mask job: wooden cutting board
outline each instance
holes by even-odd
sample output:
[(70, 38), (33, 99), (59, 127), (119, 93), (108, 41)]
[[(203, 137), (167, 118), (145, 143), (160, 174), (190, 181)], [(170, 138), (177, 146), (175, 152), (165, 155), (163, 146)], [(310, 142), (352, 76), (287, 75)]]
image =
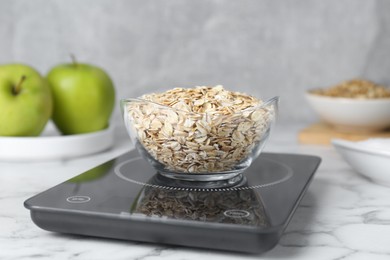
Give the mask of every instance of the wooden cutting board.
[(330, 126), (324, 123), (316, 123), (309, 126), (301, 130), (298, 134), (298, 139), (300, 143), (305, 144), (327, 145), (331, 145), (331, 139), (337, 138), (344, 139), (352, 141), (358, 141), (367, 139), (372, 138), (390, 138), (390, 130), (380, 132), (358, 133), (348, 133), (340, 132), (336, 130)]

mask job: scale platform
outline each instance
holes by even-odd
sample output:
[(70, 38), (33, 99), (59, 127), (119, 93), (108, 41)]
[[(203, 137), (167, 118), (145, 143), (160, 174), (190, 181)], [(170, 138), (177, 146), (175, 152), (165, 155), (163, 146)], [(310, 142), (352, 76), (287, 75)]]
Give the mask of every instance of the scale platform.
[(25, 201), (25, 207), (31, 211), (31, 217), (34, 223), (41, 228), (49, 231), (165, 244), (255, 253), (265, 252), (276, 245), (298, 206), (321, 160), (317, 157), (304, 155), (262, 153), (244, 173), (240, 183), (232, 187), (212, 188), (203, 188), (199, 185), (195, 186), (182, 185), (159, 174), (134, 150), (98, 166)]

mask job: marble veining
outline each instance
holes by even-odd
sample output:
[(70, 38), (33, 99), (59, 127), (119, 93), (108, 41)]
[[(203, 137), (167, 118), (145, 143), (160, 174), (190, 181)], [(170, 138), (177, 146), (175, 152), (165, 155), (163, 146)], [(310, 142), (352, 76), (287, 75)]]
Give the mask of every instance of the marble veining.
[(295, 125), (282, 125), (277, 128), (266, 148), (270, 152), (276, 152), (312, 154), (322, 157), (323, 161), (307, 192), (278, 245), (270, 251), (261, 255), (248, 255), (221, 251), (196, 249), (117, 240), (51, 233), (40, 229), (32, 223), (28, 211), (23, 206), (24, 200), (35, 194), (70, 178), (99, 162), (122, 153), (131, 146), (126, 135), (118, 131), (116, 145), (114, 149), (101, 154), (66, 161), (27, 163), (14, 163), (0, 162), (0, 260), (37, 259), (123, 259), (130, 260), (177, 259), (183, 260), (208, 259), (307, 259), (332, 260), (343, 259), (352, 260), (368, 259), (379, 260), (390, 259), (390, 201), (390, 189), (372, 182), (353, 171), (331, 147), (298, 145), (296, 141), (296, 133), (303, 125)]

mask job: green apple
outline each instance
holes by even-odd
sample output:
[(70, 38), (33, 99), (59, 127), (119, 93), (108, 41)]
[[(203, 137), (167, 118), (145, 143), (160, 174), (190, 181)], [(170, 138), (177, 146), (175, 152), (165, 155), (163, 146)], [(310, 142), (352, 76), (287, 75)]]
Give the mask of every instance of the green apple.
[(102, 69), (92, 65), (73, 62), (68, 64), (62, 64), (55, 67), (48, 73), (47, 79), (53, 95), (54, 107), (52, 119), (59, 130), (65, 135), (87, 133), (101, 130), (108, 127), (110, 117), (114, 108), (115, 96), (115, 90), (112, 81), (107, 73)]
[(29, 66), (21, 64), (9, 64), (5, 65), (0, 65), (0, 136), (38, 136), (43, 130), (52, 113), (52, 99), (49, 87), (45, 79), (34, 69)]

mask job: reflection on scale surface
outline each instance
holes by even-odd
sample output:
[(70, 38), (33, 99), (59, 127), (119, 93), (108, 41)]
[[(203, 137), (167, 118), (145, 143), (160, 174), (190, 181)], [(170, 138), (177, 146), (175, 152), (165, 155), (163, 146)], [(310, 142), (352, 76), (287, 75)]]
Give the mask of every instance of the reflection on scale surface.
[(249, 225), (264, 227), (269, 226), (269, 222), (264, 210), (263, 204), (260, 198), (253, 189), (248, 189), (246, 184), (239, 187), (244, 189), (229, 189), (222, 192), (186, 189), (180, 190), (165, 188), (157, 188), (163, 187), (165, 177), (157, 174), (150, 179), (147, 185), (142, 190), (131, 209), (131, 214), (142, 214), (147, 216), (179, 219), (184, 220), (189, 220)]

